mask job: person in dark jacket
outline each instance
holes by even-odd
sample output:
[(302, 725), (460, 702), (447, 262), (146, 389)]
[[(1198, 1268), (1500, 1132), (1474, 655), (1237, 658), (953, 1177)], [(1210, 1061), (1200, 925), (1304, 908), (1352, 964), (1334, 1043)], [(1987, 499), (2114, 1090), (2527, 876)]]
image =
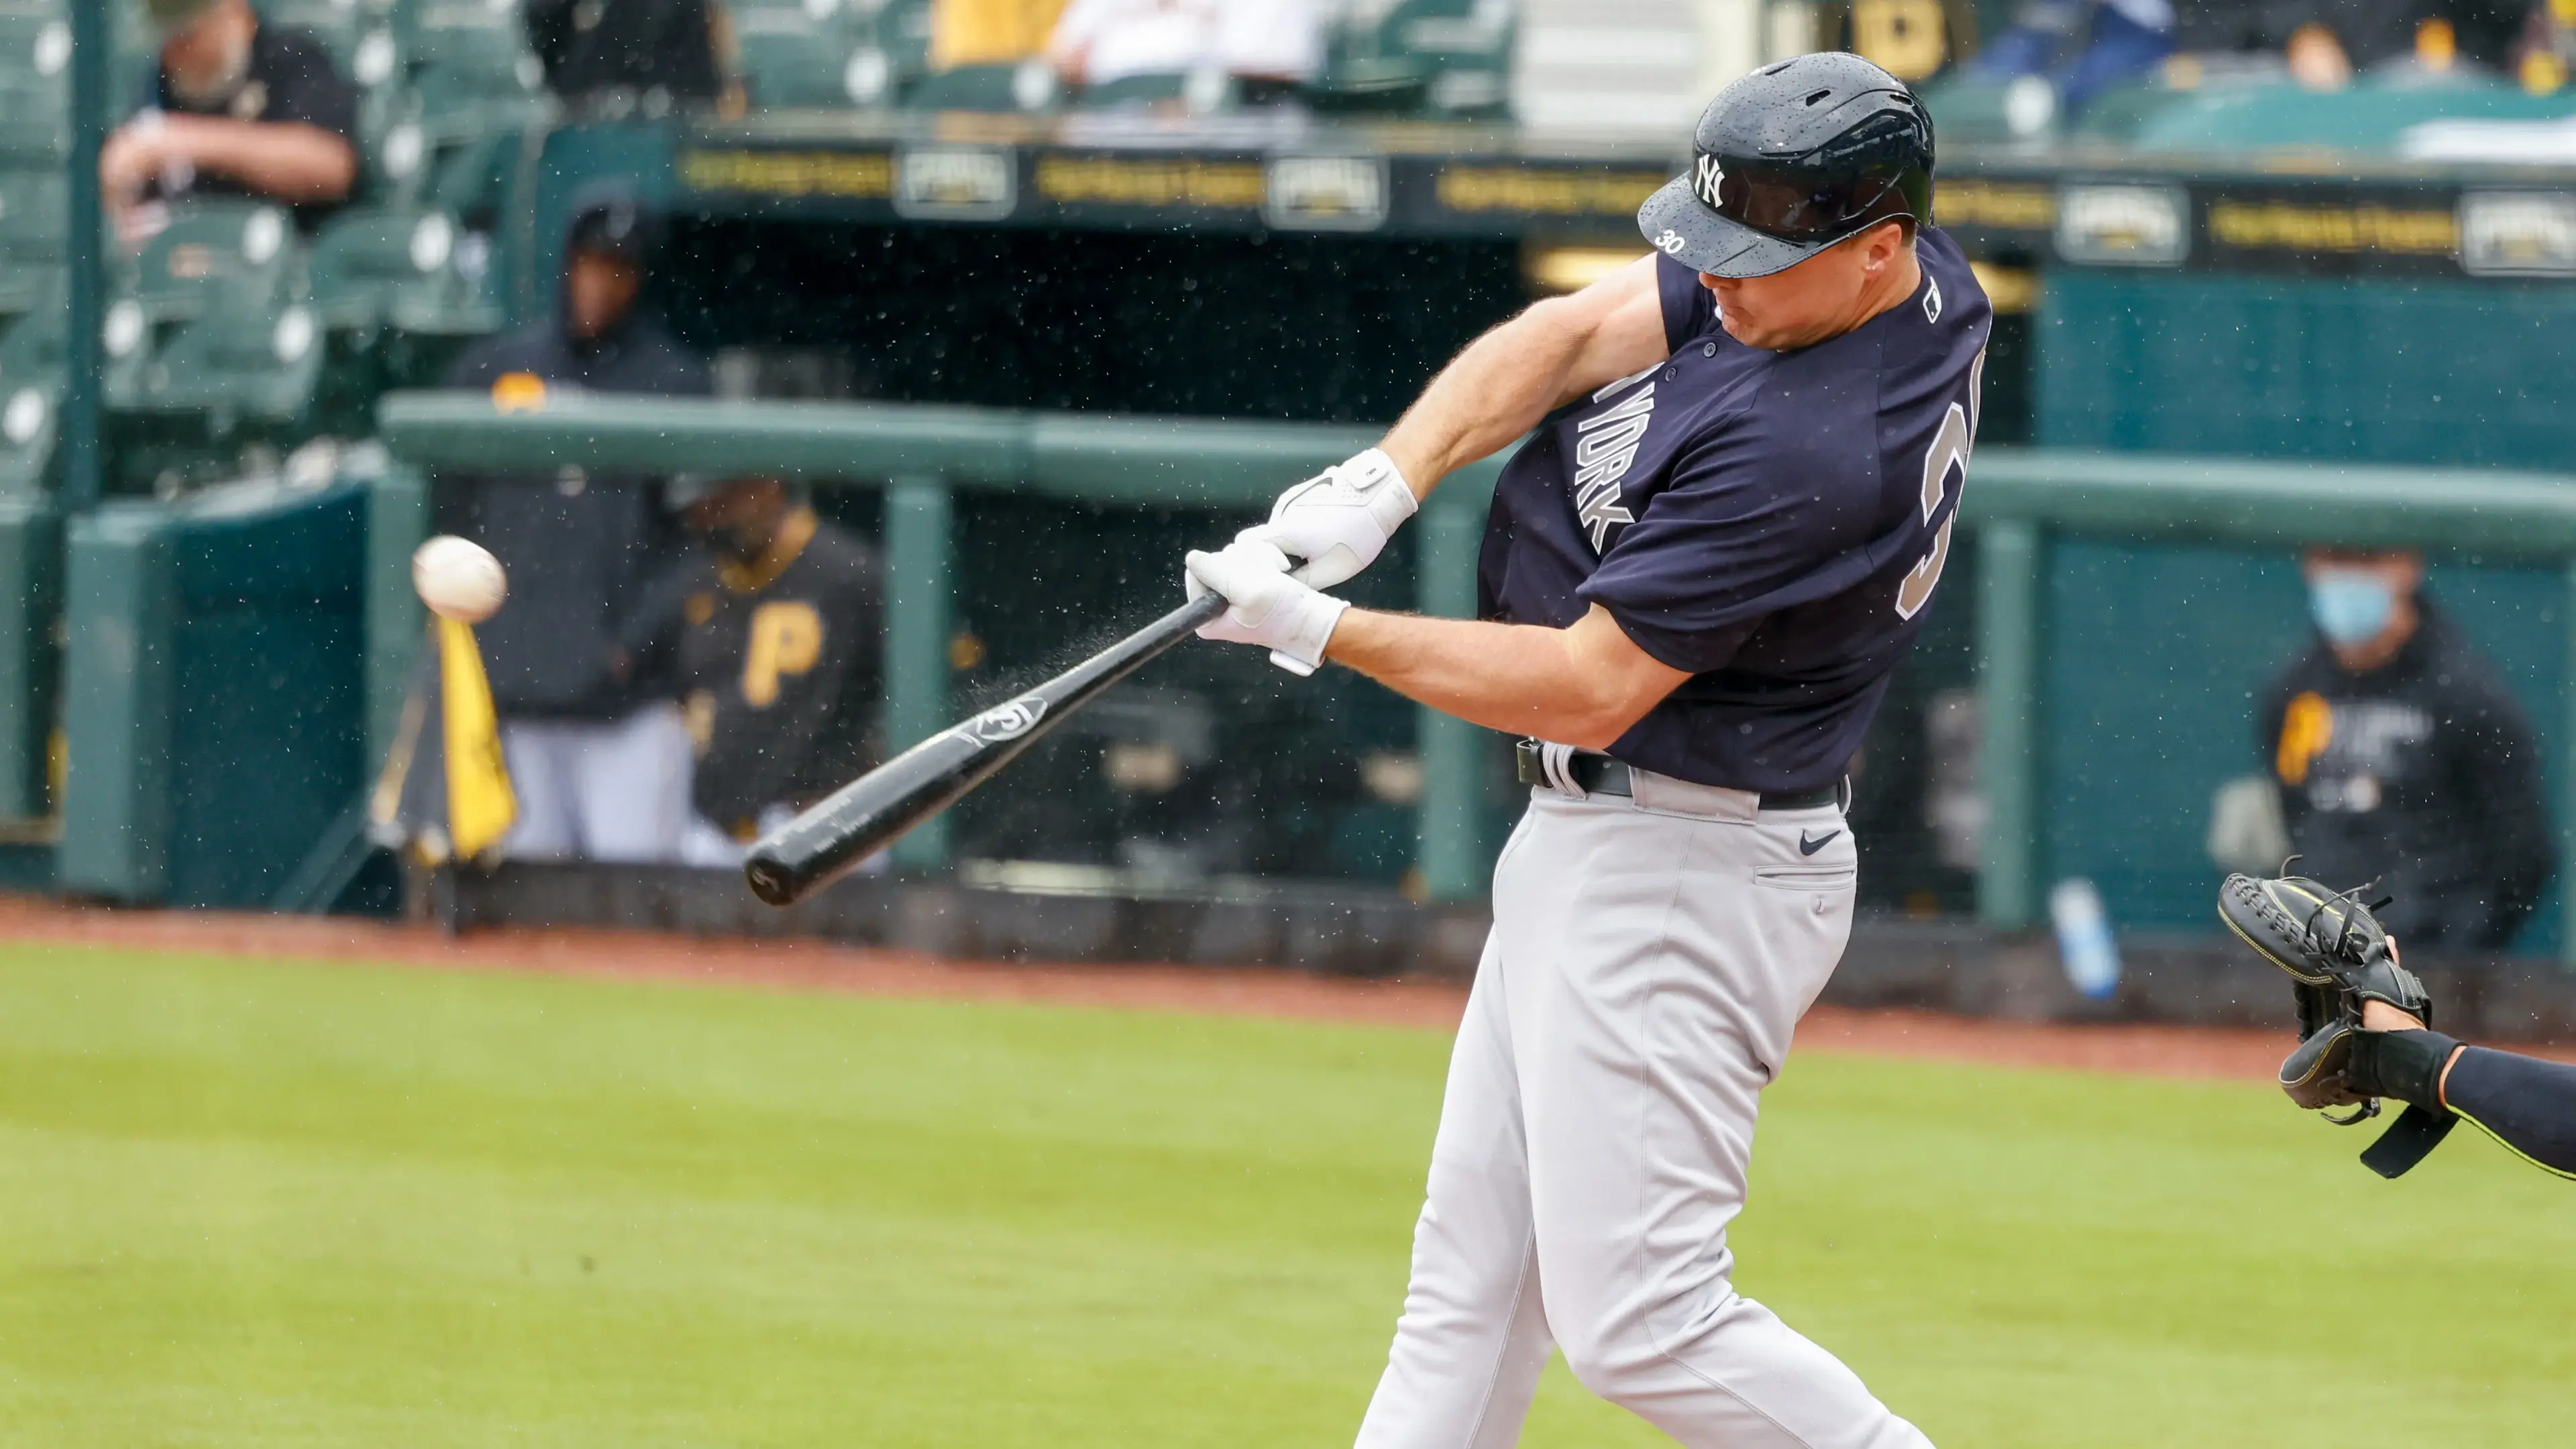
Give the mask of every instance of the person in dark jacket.
[(2424, 595), (2422, 560), (2411, 551), (2315, 551), (2304, 562), (2318, 642), (2274, 680), (2265, 697), (2260, 729), (2301, 873), (2345, 887), (2378, 881), (2373, 893), (2395, 898), (2378, 916), (2391, 931), (2424, 951), (2486, 951), (2506, 946), (2537, 904), (2555, 869), (2555, 853), (2531, 723), (2492, 668)]
[(548, 89), (570, 101), (594, 102), (613, 95), (622, 96), (648, 116), (715, 100), (722, 85), (716, 50), (722, 8), (711, 0), (526, 0), (523, 13), (532, 48), (544, 69)]
[[(504, 853), (517, 858), (575, 857), (627, 861), (671, 859), (686, 824), (690, 761), (686, 728), (667, 688), (617, 668), (618, 641), (680, 543), (655, 478), (609, 475), (568, 464), (550, 476), (441, 477), (436, 494), (439, 526), (491, 548), (509, 573), (510, 598), (479, 631), (521, 814)], [(502, 402), (568, 390), (701, 397), (711, 390), (705, 363), (673, 339), (640, 301), (652, 257), (655, 221), (628, 190), (608, 185), (575, 198), (559, 310), (545, 321), (479, 345), (459, 362), (451, 386), (490, 392)]]
[(324, 43), (309, 30), (264, 24), (247, 0), (150, 0), (147, 7), (161, 42), (157, 66), (135, 115), (105, 140), (99, 162), (103, 199), (127, 235), (143, 228), (137, 214), (148, 202), (197, 195), (257, 196), (289, 205), (308, 229), (348, 199), (358, 180), (358, 92), (338, 72)]
[(648, 677), (673, 678), (684, 703), (697, 754), (692, 799), (695, 817), (681, 855), (686, 863), (708, 866), (738, 865), (749, 841), (859, 775), (875, 757), (875, 717), (882, 687), (882, 586), (878, 554), (865, 540), (821, 519), (797, 490), (777, 478), (749, 477), (719, 481), (673, 480), (672, 497), (690, 533), (704, 544), (665, 575), (637, 626), (631, 666)]

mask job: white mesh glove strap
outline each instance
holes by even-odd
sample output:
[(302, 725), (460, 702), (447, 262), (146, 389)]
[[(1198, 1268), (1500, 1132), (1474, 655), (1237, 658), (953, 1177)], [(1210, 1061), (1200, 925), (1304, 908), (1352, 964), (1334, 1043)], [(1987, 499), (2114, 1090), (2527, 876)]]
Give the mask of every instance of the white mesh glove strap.
[(1318, 588), (1329, 588), (1354, 576), (1374, 561), (1396, 529), (1417, 511), (1417, 501), (1396, 465), (1383, 451), (1372, 448), (1285, 491), (1275, 503), (1268, 522), (1243, 531), (1236, 541), (1264, 543), (1303, 563), (1296, 571), (1299, 579)]
[(1348, 604), (1297, 581), (1288, 571), (1286, 556), (1270, 544), (1241, 541), (1217, 553), (1194, 551), (1187, 555), (1185, 588), (1192, 600), (1211, 590), (1226, 596), (1229, 611), (1198, 631), (1201, 638), (1267, 646), (1273, 663), (1300, 676), (1311, 674), (1321, 662), (1326, 645)]

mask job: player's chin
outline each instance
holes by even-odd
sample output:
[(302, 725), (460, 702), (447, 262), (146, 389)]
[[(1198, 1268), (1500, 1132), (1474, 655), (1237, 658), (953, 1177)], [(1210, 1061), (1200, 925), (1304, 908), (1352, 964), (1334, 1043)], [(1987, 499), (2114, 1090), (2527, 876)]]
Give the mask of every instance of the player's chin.
[(1740, 309), (1721, 309), (1719, 319), (1723, 330), (1734, 340), (1751, 347), (1767, 348), (1776, 346), (1771, 329), (1763, 327), (1758, 318), (1749, 317)]

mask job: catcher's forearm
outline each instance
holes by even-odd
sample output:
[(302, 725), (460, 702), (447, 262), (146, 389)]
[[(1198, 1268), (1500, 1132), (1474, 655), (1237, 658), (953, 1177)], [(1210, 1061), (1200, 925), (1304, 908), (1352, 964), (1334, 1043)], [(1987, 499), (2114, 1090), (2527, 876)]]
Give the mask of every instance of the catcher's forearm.
[(2448, 1065), (2440, 1087), (2444, 1106), (2475, 1124), (2533, 1164), (2560, 1175), (2576, 1178), (2576, 1066), (2472, 1046), (2460, 1050)]

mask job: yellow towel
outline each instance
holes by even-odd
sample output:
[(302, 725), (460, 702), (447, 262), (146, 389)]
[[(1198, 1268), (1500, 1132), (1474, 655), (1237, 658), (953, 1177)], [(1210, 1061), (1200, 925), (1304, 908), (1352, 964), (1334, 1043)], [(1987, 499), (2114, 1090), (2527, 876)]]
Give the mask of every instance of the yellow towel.
[(493, 697), (470, 625), (441, 617), (436, 624), (440, 656), (449, 837), (454, 859), (475, 859), (499, 844), (515, 822), (517, 806), (502, 748)]

